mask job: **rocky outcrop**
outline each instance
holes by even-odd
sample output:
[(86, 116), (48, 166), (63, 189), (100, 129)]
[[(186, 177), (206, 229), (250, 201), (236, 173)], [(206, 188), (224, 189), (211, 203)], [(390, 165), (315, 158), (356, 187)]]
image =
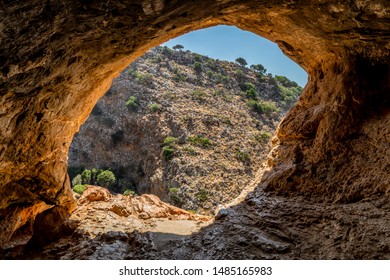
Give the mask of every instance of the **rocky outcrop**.
[[(132, 216), (139, 219), (166, 218), (172, 220), (176, 219), (179, 220), (198, 220), (209, 221), (210, 217), (195, 214), (161, 201), (158, 197), (148, 194), (144, 194), (140, 196), (130, 196), (117, 195), (113, 196), (107, 189), (96, 186), (88, 186), (85, 191), (78, 200), (79, 207), (73, 212), (73, 216), (78, 216), (92, 208), (101, 211), (110, 211), (119, 216), (125, 217)], [(96, 204), (93, 202), (100, 202)]]
[[(346, 165), (353, 161), (359, 149), (362, 155), (369, 151), (370, 142), (365, 135), (357, 135), (364, 125), (369, 128), (375, 120), (383, 122), (390, 106), (389, 64), (389, 2), (381, 0), (366, 1), (354, 0), (344, 3), (334, 0), (312, 1), (257, 1), (253, 0), (201, 1), (158, 1), (151, 5), (143, 5), (143, 1), (45, 1), (31, 0), (0, 4), (0, 40), (1, 44), (0, 65), (0, 183), (0, 246), (4, 248), (22, 243), (18, 236), (33, 223), (37, 214), (56, 207), (62, 207), (70, 212), (75, 206), (66, 172), (67, 154), (72, 137), (86, 119), (98, 99), (108, 88), (113, 78), (132, 61), (150, 48), (188, 31), (218, 24), (230, 24), (256, 33), (277, 43), (288, 56), (298, 63), (308, 72), (310, 79), (299, 102), (280, 125), (268, 175), (262, 179), (265, 186), (284, 195), (294, 196), (298, 188), (298, 193), (312, 195), (318, 190), (310, 186), (321, 180), (320, 199), (334, 199), (341, 189), (356, 189), (359, 199), (373, 199), (374, 192), (365, 191), (382, 183), (378, 196), (388, 196), (388, 173), (375, 179), (376, 170), (388, 171), (389, 157), (378, 153), (370, 154), (369, 159), (375, 166), (374, 170), (353, 171), (354, 176), (348, 176), (350, 169), (345, 169), (345, 176), (328, 176), (329, 170), (340, 170), (336, 163)], [(374, 178), (374, 185), (364, 183), (364, 178)], [(388, 135), (389, 126), (385, 126), (379, 135)], [(345, 150), (346, 140), (352, 146)], [(385, 163), (385, 167), (377, 166), (377, 162)], [(352, 202), (357, 199), (345, 199)], [(389, 214), (385, 211), (383, 217)]]

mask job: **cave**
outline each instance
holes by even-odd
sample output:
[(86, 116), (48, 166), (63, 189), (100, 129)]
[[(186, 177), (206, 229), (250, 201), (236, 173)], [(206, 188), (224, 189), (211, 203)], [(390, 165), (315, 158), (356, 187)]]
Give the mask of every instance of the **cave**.
[[(4, 250), (24, 244), (33, 235), (38, 239), (55, 233), (75, 206), (67, 173), (67, 153), (73, 136), (91, 112), (98, 99), (108, 90), (113, 79), (129, 64), (152, 47), (190, 31), (221, 24), (232, 25), (252, 32), (277, 43), (284, 53), (302, 67), (309, 74), (309, 81), (297, 103), (280, 124), (273, 140), (273, 148), (268, 158), (268, 167), (258, 179), (255, 190), (233, 208), (239, 216), (249, 207), (262, 208), (256, 193), (261, 192), (273, 199), (294, 199), (306, 212), (310, 212), (309, 202), (321, 207), (323, 203), (354, 207), (357, 203), (368, 201), (377, 208), (378, 214), (358, 222), (358, 226), (382, 233), (382, 239), (375, 243), (375, 237), (363, 234), (356, 238), (346, 237), (350, 248), (355, 248), (359, 242), (366, 241), (367, 247), (355, 254), (345, 249), (343, 258), (377, 258), (389, 256), (389, 207), (390, 185), (389, 124), (390, 86), (389, 3), (383, 0), (365, 1), (354, 0), (344, 4), (334, 0), (314, 1), (257, 1), (251, 0), (203, 1), (168, 1), (156, 0), (134, 1), (59, 1), (14, 1), (1, 4), (0, 36), (2, 51), (0, 55), (1, 136), (0, 147), (0, 247)], [(312, 237), (310, 245), (297, 250), (289, 257), (300, 258), (303, 248), (312, 255), (320, 256), (318, 247), (321, 242)], [(300, 226), (304, 227), (317, 222), (321, 217), (311, 220), (308, 214)], [(340, 257), (336, 248), (321, 256), (328, 258)], [(221, 224), (226, 217), (226, 211), (218, 217)], [(364, 208), (356, 208), (358, 215), (364, 215)], [(288, 239), (302, 240), (292, 234)], [(255, 225), (264, 226), (260, 218)], [(291, 211), (301, 212), (292, 206)]]

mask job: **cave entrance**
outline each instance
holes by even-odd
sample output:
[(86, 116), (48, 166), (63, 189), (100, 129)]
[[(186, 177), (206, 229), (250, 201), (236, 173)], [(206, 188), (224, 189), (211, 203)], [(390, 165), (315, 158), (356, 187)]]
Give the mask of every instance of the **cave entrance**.
[(221, 25), (188, 33), (150, 50), (126, 68), (114, 81), (111, 87), (96, 105), (74, 139), (69, 151), (68, 169), (74, 191), (81, 193), (85, 184), (105, 186), (115, 193), (130, 195), (147, 193), (156, 195), (165, 201), (184, 209), (203, 214), (213, 214), (220, 204), (225, 204), (238, 196), (245, 186), (250, 184), (269, 151), (268, 143), (282, 117), (296, 101), (307, 79), (306, 73), (296, 64), (285, 56), (275, 44), (255, 34), (230, 26)]

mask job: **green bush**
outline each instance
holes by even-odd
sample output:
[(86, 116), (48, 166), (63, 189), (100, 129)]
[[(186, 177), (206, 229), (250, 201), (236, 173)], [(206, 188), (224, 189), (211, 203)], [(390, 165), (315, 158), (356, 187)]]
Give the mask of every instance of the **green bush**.
[(194, 57), (195, 61), (200, 62), (202, 62), (203, 58), (203, 56), (199, 54), (195, 53), (194, 52)]
[(163, 54), (169, 57), (173, 54), (173, 50), (169, 48), (166, 46), (165, 45), (162, 49), (162, 54)]
[(126, 103), (126, 107), (130, 109), (137, 109), (139, 107), (139, 103), (137, 98), (134, 96), (130, 96)]
[(73, 179), (72, 182), (72, 186), (81, 185), (82, 183), (82, 178), (81, 174), (77, 174)]
[(302, 91), (302, 87), (299, 86), (295, 87), (286, 87), (282, 85), (277, 86), (279, 87), (280, 93), (283, 100), (289, 103), (295, 102), (298, 98)]
[(154, 103), (150, 104), (149, 103), (148, 107), (151, 112), (156, 112), (160, 110), (161, 108), (162, 107), (158, 104)]
[(181, 73), (177, 74), (173, 77), (173, 79), (174, 81), (179, 82), (183, 82), (187, 81), (187, 77), (183, 74), (179, 74)]
[(260, 143), (264, 143), (268, 142), (268, 141), (271, 136), (272, 135), (268, 132), (263, 130), (259, 132), (255, 135), (255, 139)]
[(264, 101), (262, 102), (258, 102), (254, 100), (249, 100), (247, 103), (247, 105), (255, 111), (260, 114), (265, 114), (269, 116), (270, 114), (274, 112), (278, 112), (279, 110), (273, 102), (269, 102)]
[(129, 195), (133, 196), (136, 196), (136, 192), (134, 190), (128, 189), (124, 191), (123, 194), (125, 196), (131, 196)]
[(225, 84), (229, 82), (229, 77), (219, 73), (217, 73), (216, 72), (215, 77), (218, 83), (225, 83)]
[(79, 195), (84, 194), (82, 193), (86, 190), (87, 186), (86, 185), (78, 184), (79, 185), (75, 185), (73, 188), (73, 191), (76, 193), (81, 194)]
[(97, 175), (97, 182), (100, 186), (108, 188), (112, 186), (115, 183), (116, 179), (116, 178), (113, 172), (109, 170), (104, 170), (106, 171), (103, 171)]
[(82, 183), (85, 184), (90, 184), (91, 180), (91, 171), (87, 169), (85, 170), (81, 173), (81, 175)]
[(236, 153), (236, 158), (242, 162), (246, 163), (250, 161), (250, 157), (248, 152), (238, 150)]
[(286, 77), (284, 76), (275, 75), (275, 80), (280, 84), (286, 87), (298, 87), (298, 84), (296, 82), (292, 81)]
[(174, 154), (174, 150), (173, 148), (168, 146), (164, 146), (162, 150), (162, 154), (166, 160), (168, 160), (172, 158)]
[(177, 141), (177, 138), (176, 138), (172, 136), (169, 136), (165, 138), (163, 142), (163, 145), (166, 146), (172, 147)]
[(203, 202), (207, 201), (208, 197), (208, 193), (206, 189), (200, 189), (196, 195), (195, 196), (199, 201)]
[(200, 62), (195, 62), (193, 66), (194, 70), (198, 73), (200, 73), (202, 70), (202, 66)]
[(183, 151), (187, 152), (189, 154), (192, 156), (196, 156), (197, 154), (196, 150), (192, 147), (190, 146), (185, 146), (184, 148), (183, 146)]
[(153, 82), (153, 75), (149, 73), (139, 73), (136, 78), (136, 81), (141, 84), (144, 85), (151, 85)]
[(190, 93), (190, 94), (193, 98), (198, 100), (200, 101), (204, 101), (206, 96), (206, 93), (200, 90), (196, 90)]
[(255, 90), (257, 89), (251, 88), (247, 90), (246, 89), (246, 94), (247, 98), (254, 99), (258, 98), (258, 92)]
[(202, 147), (209, 147), (211, 145), (211, 141), (206, 137), (202, 137), (198, 135), (196, 136), (190, 136), (188, 137), (188, 141), (193, 144)]
[(180, 198), (179, 193), (179, 189), (177, 188), (170, 188), (169, 191), (169, 198), (173, 205), (180, 207), (183, 205), (183, 200)]

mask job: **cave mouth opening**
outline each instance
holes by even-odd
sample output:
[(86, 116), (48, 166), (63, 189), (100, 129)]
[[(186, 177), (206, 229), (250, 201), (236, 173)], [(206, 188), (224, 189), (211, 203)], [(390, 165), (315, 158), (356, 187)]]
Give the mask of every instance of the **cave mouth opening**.
[(213, 27), (195, 31), (185, 34), (150, 50), (127, 67), (114, 81), (111, 87), (95, 106), (88, 119), (75, 136), (69, 150), (68, 171), (74, 192), (81, 194), (87, 185), (99, 185), (107, 188), (114, 193), (128, 195), (154, 194), (164, 201), (193, 212), (210, 215), (222, 204), (226, 204), (238, 196), (245, 187), (251, 183), (269, 151), (269, 142), (280, 121), (298, 98), (307, 79), (306, 73), (296, 64), (285, 56), (275, 44), (259, 36), (232, 26), (219, 25)]

